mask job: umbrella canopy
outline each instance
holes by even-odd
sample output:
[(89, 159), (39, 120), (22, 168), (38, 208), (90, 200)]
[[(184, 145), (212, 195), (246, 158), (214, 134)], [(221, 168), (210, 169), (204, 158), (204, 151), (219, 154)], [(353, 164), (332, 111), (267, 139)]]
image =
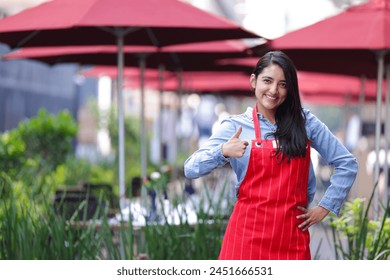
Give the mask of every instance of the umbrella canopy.
[[(362, 94), (362, 90), (367, 101), (373, 101), (376, 96), (376, 87), (377, 83), (376, 79), (366, 79), (364, 89), (362, 86), (361, 78), (351, 75), (332, 74), (324, 72), (308, 71), (298, 71), (299, 88), (302, 94), (307, 95), (321, 95), (321, 98), (317, 98), (316, 101), (326, 100), (327, 96), (338, 95), (343, 96), (347, 94), (351, 96), (358, 96)], [(248, 57), (244, 58), (227, 58), (216, 61), (217, 64), (228, 67), (234, 66), (241, 67), (246, 72), (252, 71), (258, 60), (258, 58), (252, 57)], [(334, 97), (328, 100), (337, 100)], [(330, 103), (329, 101), (325, 102), (326, 103)], [(315, 69), (318, 71), (318, 67)]]
[(375, 100), (376, 94), (376, 80), (372, 79), (366, 80), (364, 89), (363, 90), (360, 78), (354, 76), (331, 74), (314, 72), (298, 71), (299, 90), (304, 95), (313, 95), (322, 96), (325, 100), (328, 96), (330, 98), (334, 96), (348, 96), (358, 99), (364, 90), (364, 98), (369, 101)]
[[(146, 56), (147, 68), (157, 68), (163, 64), (165, 69), (173, 71), (180, 69), (182, 70), (203, 71), (207, 69), (212, 70), (231, 70), (231, 68), (215, 64), (215, 61), (222, 58), (245, 57), (251, 56), (253, 53), (241, 40), (220, 40), (222, 41), (201, 42), (181, 44), (159, 48), (152, 46), (124, 46), (123, 50), (124, 54), (124, 64), (127, 66), (139, 66), (140, 56)], [(74, 62), (83, 64), (100, 65), (116, 65), (117, 51), (117, 46), (110, 46), (101, 45), (97, 46), (70, 46), (48, 47), (31, 47), (18, 49), (1, 57), (6, 60), (15, 59), (33, 59), (50, 64)]]
[[(330, 74), (316, 72), (298, 71), (299, 88), (303, 100), (307, 103), (343, 105), (347, 102), (355, 104), (360, 100), (362, 92), (364, 90), (364, 97), (367, 102), (374, 102), (376, 95), (376, 80), (372, 79), (365, 80), (365, 88), (361, 89), (361, 80), (357, 77), (353, 76)], [(146, 69), (145, 75), (146, 79), (145, 86), (147, 88), (169, 91), (176, 91), (181, 90), (189, 92), (208, 93), (235, 94), (249, 96), (251, 95), (251, 89), (249, 85), (249, 76), (246, 72), (222, 71), (184, 71), (182, 74), (182, 84), (180, 85), (174, 73), (168, 71), (164, 71), (164, 83), (160, 89), (159, 80), (161, 73), (154, 69)], [(88, 77), (108, 76), (112, 78), (116, 78), (118, 73), (117, 68), (110, 66), (95, 66), (79, 72), (82, 75)], [(124, 83), (124, 87), (135, 88), (140, 88), (139, 78), (141, 74), (138, 68), (130, 67), (124, 68), (124, 77), (129, 79)], [(248, 65), (252, 65), (249, 60), (244, 60)], [(255, 57), (250, 59), (254, 61), (258, 61)]]
[[(145, 76), (145, 88), (157, 90), (178, 92), (176, 91), (192, 91), (201, 93), (204, 92), (230, 92), (230, 93), (234, 92), (243, 94), (250, 93), (249, 76), (242, 72), (226, 71), (185, 71), (181, 73), (181, 81), (178, 80), (176, 74), (168, 71), (163, 71), (164, 79), (164, 83), (160, 85), (161, 72), (154, 69), (146, 69)], [(79, 73), (86, 77), (94, 77), (107, 76), (114, 79), (118, 73), (116, 68), (108, 66), (95, 66), (88, 69), (83, 70)], [(126, 80), (124, 83), (124, 87), (131, 88), (140, 88), (140, 80), (139, 78), (141, 74), (138, 68), (130, 67), (126, 67), (124, 70), (124, 76)]]
[(210, 40), (236, 39), (243, 38), (258, 38), (258, 36), (225, 19), (213, 15), (184, 2), (175, 0), (53, 0), (23, 11), (15, 15), (3, 19), (0, 23), (0, 40), (13, 48), (25, 46), (90, 45), (112, 44), (116, 42), (110, 33), (123, 32), (125, 45), (147, 45), (162, 46), (187, 42), (193, 42)]
[[(33, 46), (95, 45), (117, 45), (118, 86), (118, 109), (119, 185), (120, 203), (121, 209), (125, 204), (124, 128), (123, 104), (122, 87), (124, 62), (123, 45), (150, 45), (158, 47), (181, 43), (246, 38), (256, 38), (260, 36), (243, 29), (238, 25), (177, 0), (54, 0), (23, 11), (15, 15), (0, 20), (0, 42), (8, 44), (11, 48)], [(141, 115), (143, 115), (144, 105), (143, 91), (141, 97)], [(141, 154), (142, 159), (146, 158), (146, 151), (142, 149)], [(142, 162), (142, 171), (146, 172), (146, 162)], [(141, 142), (144, 142), (144, 133), (141, 132)], [(146, 180), (146, 174), (141, 174), (142, 178)], [(145, 67), (144, 62), (141, 61), (141, 68)], [(143, 119), (140, 127), (144, 127)]]
[[(359, 50), (353, 49), (349, 50), (339, 49), (289, 49), (287, 46), (283, 48), (271, 48), (274, 49), (281, 49), (293, 60), (294, 64), (298, 71), (317, 72), (344, 75), (362, 76), (363, 75), (367, 78), (377, 78), (377, 57), (374, 51), (368, 50)], [(244, 71), (252, 71), (257, 62), (257, 58), (251, 57), (245, 57), (241, 58), (224, 58), (216, 61), (216, 64), (223, 66), (231, 66), (235, 65), (237, 69), (239, 67)], [(278, 39), (274, 41), (269, 41), (267, 44), (272, 47)], [(278, 38), (282, 39), (283, 37)]]
[(383, 0), (370, 0), (367, 3), (351, 7), (337, 15), (325, 19), (307, 27), (289, 33), (272, 41), (270, 45), (274, 48), (303, 49), (301, 48), (312, 49), (350, 49), (375, 50), (388, 49), (390, 42), (390, 5), (389, 1)]
[[(89, 77), (94, 78), (98, 77), (107, 76), (112, 79), (116, 79), (118, 75), (118, 69), (113, 66), (103, 66), (97, 65), (99, 66), (95, 66), (89, 67), (80, 71), (79, 74), (85, 77)], [(123, 72), (124, 78), (129, 78), (134, 79), (138, 81), (140, 80), (141, 72), (139, 68), (135, 67), (125, 67)], [(157, 80), (157, 79), (161, 78), (161, 72), (156, 69), (146, 69), (143, 74), (146, 79), (153, 79)], [(174, 73), (167, 71), (163, 71), (163, 77), (166, 78), (174, 75)]]
[[(381, 123), (380, 119), (382, 98), (382, 89), (384, 73), (384, 66), (386, 58), (386, 54), (390, 48), (390, 5), (389, 1), (383, 0), (371, 0), (366, 3), (352, 7), (337, 15), (323, 20), (317, 23), (287, 34), (270, 42), (271, 48), (285, 50), (288, 55), (296, 62), (297, 67), (303, 69), (303, 68), (308, 59), (314, 62), (318, 65), (318, 69), (322, 69), (322, 63), (336, 71), (344, 73), (354, 72), (358, 71), (360, 75), (364, 75), (368, 77), (376, 77), (377, 81), (376, 117), (375, 149), (378, 156), (379, 150), (381, 130)], [(375, 167), (374, 178), (374, 182), (377, 182), (379, 178), (379, 161), (377, 161)], [(306, 62), (299, 63), (300, 58)], [(373, 204), (377, 203), (377, 199), (375, 199)]]
[(352, 96), (347, 94), (339, 95), (315, 95), (303, 93), (301, 95), (302, 102), (305, 104), (311, 104), (323, 106), (323, 105), (334, 106), (347, 106), (353, 104), (358, 104), (360, 101), (358, 96)]
[[(96, 46), (67, 46), (45, 47), (32, 47), (20, 48), (3, 55), (2, 59), (6, 60), (23, 59), (34, 59), (52, 65), (60, 63), (73, 63), (88, 64), (111, 65), (117, 65), (117, 53), (118, 49), (117, 46), (98, 45)], [(131, 59), (127, 64), (133, 65), (138, 65), (138, 62), (136, 58), (136, 54), (157, 52), (159, 48), (152, 46), (124, 46), (123, 50), (125, 54), (128, 53)]]
[[(198, 71), (194, 72), (190, 71), (186, 71), (182, 73), (182, 83), (173, 77), (169, 78), (164, 82), (163, 89), (166, 91), (175, 91), (182, 90), (202, 93), (203, 92), (226, 92), (246, 94), (250, 93), (249, 75), (241, 72), (226, 71), (222, 72), (211, 71)], [(159, 84), (152, 80), (146, 84), (147, 87), (157, 89)], [(131, 83), (127, 85), (134, 87), (138, 87), (137, 83)]]

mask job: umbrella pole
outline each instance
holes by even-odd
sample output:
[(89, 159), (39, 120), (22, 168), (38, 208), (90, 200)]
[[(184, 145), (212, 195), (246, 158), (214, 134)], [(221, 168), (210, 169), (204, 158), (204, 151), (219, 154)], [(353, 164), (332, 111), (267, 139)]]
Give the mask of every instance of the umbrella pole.
[(386, 68), (386, 79), (385, 100), (385, 133), (384, 131), (385, 138), (384, 151), (385, 149), (384, 170), (384, 183), (384, 202), (386, 206), (389, 198), (389, 165), (388, 160), (389, 160), (388, 156), (389, 152), (389, 138), (390, 128), (389, 121), (390, 93), (390, 64), (388, 64)]
[[(362, 114), (365, 102), (366, 96), (366, 77), (363, 75), (361, 75), (360, 80), (360, 88), (359, 97), (358, 101), (357, 114), (359, 117), (359, 118), (358, 139), (360, 139), (362, 135), (363, 122), (362, 119)], [(354, 184), (358, 187), (358, 188), (355, 189), (359, 189), (359, 180), (355, 180)], [(355, 192), (357, 191), (353, 191), (354, 188), (353, 187), (351, 191)]]
[(124, 121), (123, 98), (123, 70), (124, 66), (123, 45), (123, 37), (119, 36), (117, 40), (118, 46), (118, 67), (117, 86), (118, 96), (117, 100), (118, 104), (117, 103), (118, 109), (118, 146), (119, 168), (119, 187), (120, 209), (122, 210), (125, 206), (125, 175), (124, 177), (125, 171), (125, 164), (124, 153), (125, 155), (124, 146)]
[[(382, 96), (382, 90), (384, 71), (384, 57), (387, 51), (377, 51), (377, 61), (378, 65), (377, 72), (377, 91), (376, 108), (375, 121), (376, 125), (375, 130), (375, 152), (376, 156), (374, 172), (374, 184), (378, 184), (379, 178), (379, 152), (380, 148), (381, 128), (381, 118)], [(378, 204), (379, 202), (379, 193), (378, 188), (375, 188), (373, 205), (374, 207), (374, 219), (377, 219), (379, 214)]]
[(147, 157), (146, 148), (145, 125), (145, 77), (144, 77), (146, 65), (146, 57), (142, 53), (139, 57), (140, 77), (140, 84), (141, 98), (140, 102), (141, 102), (140, 106), (141, 112), (140, 111), (141, 117), (141, 131), (140, 135), (141, 139), (141, 176), (142, 180), (141, 197), (142, 203), (147, 209), (147, 194), (144, 186), (147, 181)]
[[(118, 59), (117, 61), (118, 65), (117, 88), (118, 96), (117, 100), (118, 104), (118, 142), (119, 174), (119, 192), (120, 212), (122, 216), (122, 209), (126, 206), (125, 187), (125, 162), (124, 135), (124, 121), (123, 98), (123, 71), (124, 65), (123, 42), (123, 36), (119, 34), (117, 37)], [(122, 236), (120, 236), (120, 251), (121, 259), (124, 259), (124, 252)], [(131, 224), (131, 213), (129, 214), (130, 218), (129, 220)]]
[(164, 89), (163, 85), (164, 81), (164, 72), (165, 68), (163, 64), (159, 64), (159, 89), (160, 93), (159, 98), (159, 118), (158, 123), (159, 121), (158, 130), (158, 138), (159, 156), (159, 160), (160, 168), (163, 163), (164, 158), (163, 147), (163, 139), (162, 135), (163, 131), (163, 93)]
[[(175, 125), (179, 124), (181, 120), (181, 107), (183, 91), (183, 71), (180, 67), (177, 71), (178, 87), (178, 96), (176, 114)], [(180, 125), (178, 125), (176, 131), (176, 142), (174, 146), (175, 151), (174, 152), (174, 157), (175, 161), (172, 176), (175, 181), (179, 178), (178, 169), (175, 164), (176, 164), (178, 152), (180, 147), (181, 147), (181, 131), (177, 130), (180, 129)]]

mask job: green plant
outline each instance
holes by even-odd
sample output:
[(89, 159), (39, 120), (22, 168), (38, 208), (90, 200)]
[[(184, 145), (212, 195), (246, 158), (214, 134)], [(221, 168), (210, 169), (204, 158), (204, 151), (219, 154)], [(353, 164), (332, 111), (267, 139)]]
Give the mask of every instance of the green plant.
[(54, 169), (56, 166), (65, 161), (67, 156), (72, 153), (73, 148), (72, 141), (76, 134), (78, 129), (77, 125), (73, 119), (72, 115), (67, 111), (61, 111), (56, 115), (50, 114), (49, 115), (45, 109), (39, 109), (37, 116), (25, 121), (21, 122), (17, 128), (21, 138), (26, 143), (27, 143), (25, 151), (26, 157), (33, 158), (39, 158), (41, 163), (49, 165)]
[(69, 186), (74, 186), (84, 182), (84, 181), (88, 180), (89, 174), (90, 174), (91, 166), (86, 160), (78, 159), (74, 157), (68, 156), (63, 163), (59, 164), (55, 170), (53, 171), (53, 175), (56, 179), (56, 181), (64, 185)]
[[(86, 219), (87, 200), (80, 204), (77, 210), (70, 218), (60, 213), (55, 212), (52, 205), (47, 205), (46, 211), (41, 211), (33, 202), (29, 208), (24, 207), (14, 196), (12, 199), (0, 201), (0, 216), (0, 259), (37, 259), (41, 260), (84, 259), (92, 260), (101, 259), (132, 259), (147, 254), (149, 259), (213, 259), (217, 258), (226, 221), (224, 214), (220, 213), (217, 205), (197, 211), (198, 222), (194, 224), (188, 222), (185, 211), (180, 213), (180, 222), (176, 224), (149, 222), (145, 227), (137, 228), (126, 222), (115, 224), (111, 223), (106, 208), (98, 208), (96, 213), (92, 219)], [(209, 211), (212, 207), (215, 211), (211, 217)], [(166, 215), (164, 219), (169, 219)]]
[(13, 176), (15, 176), (23, 165), (25, 161), (25, 157), (24, 155), (26, 146), (24, 141), (21, 140), (19, 136), (15, 131), (10, 131), (0, 135), (0, 170), (4, 171)]
[[(0, 213), (0, 259), (35, 260), (33, 259), (46, 260), (77, 259), (82, 259), (91, 260), (105, 258), (118, 258), (118, 251), (113, 243), (113, 236), (107, 218), (107, 214), (103, 208), (98, 207), (93, 218), (87, 221), (86, 217), (87, 201), (82, 202), (75, 213), (68, 219), (63, 215), (54, 211), (53, 205), (47, 205), (46, 211), (41, 211), (33, 202), (29, 208), (23, 206), (17, 198), (11, 196), (11, 199), (0, 201), (0, 206), (2, 210)], [(104, 254), (105, 249), (110, 254)], [(101, 220), (97, 217), (103, 217)]]
[(332, 230), (332, 235), (335, 247), (336, 259), (342, 259), (357, 260), (368, 259), (372, 260), (379, 259), (388, 259), (390, 256), (390, 233), (389, 200), (383, 210), (383, 214), (381, 218), (377, 220), (373, 220), (369, 219), (369, 212), (375, 189), (375, 187), (366, 207), (363, 199), (357, 198), (351, 202), (347, 202), (342, 210), (341, 216), (337, 217), (331, 216), (330, 223)]

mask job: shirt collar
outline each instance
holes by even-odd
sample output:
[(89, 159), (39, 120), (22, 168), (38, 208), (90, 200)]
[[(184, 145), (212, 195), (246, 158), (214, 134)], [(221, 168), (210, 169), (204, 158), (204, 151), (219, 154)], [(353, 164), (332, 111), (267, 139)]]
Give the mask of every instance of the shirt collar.
[[(249, 119), (253, 121), (253, 119), (252, 115), (253, 109), (252, 107), (248, 107), (245, 113), (245, 114)], [(265, 118), (262, 114), (258, 112), (258, 114), (260, 118), (261, 119), (265, 119)]]

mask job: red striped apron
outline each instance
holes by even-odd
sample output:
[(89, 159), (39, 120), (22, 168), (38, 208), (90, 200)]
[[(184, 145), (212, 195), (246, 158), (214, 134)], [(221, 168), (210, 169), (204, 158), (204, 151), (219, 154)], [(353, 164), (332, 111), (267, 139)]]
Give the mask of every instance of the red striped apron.
[(281, 260), (294, 259), (311, 259), (309, 244), (310, 240), (309, 231), (303, 231), (297, 227), (303, 220), (297, 220), (296, 216), (303, 213), (296, 206), (307, 207), (307, 193), (310, 158), (310, 146), (308, 142), (307, 146), (306, 157), (292, 158), (289, 163), (285, 160), (281, 163), (272, 155), (276, 152), (274, 140), (262, 140), (256, 106), (253, 111), (253, 116), (256, 139), (252, 140), (251, 151), (246, 175), (239, 189), (239, 195), (230, 219), (224, 236), (219, 259), (242, 259), (246, 260), (253, 259)]

